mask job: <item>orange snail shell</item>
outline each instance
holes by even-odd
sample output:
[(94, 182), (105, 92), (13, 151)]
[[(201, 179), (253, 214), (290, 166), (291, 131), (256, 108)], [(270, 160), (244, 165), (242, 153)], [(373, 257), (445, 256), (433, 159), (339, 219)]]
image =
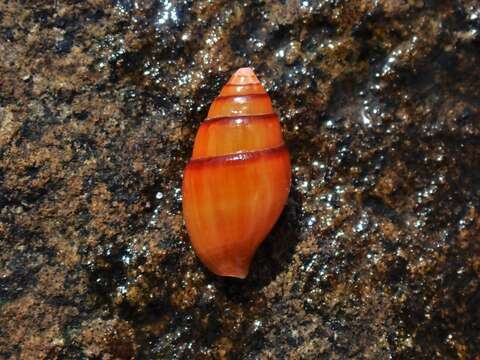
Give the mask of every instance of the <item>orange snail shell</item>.
[(251, 68), (240, 68), (230, 79), (210, 107), (207, 117), (200, 127), (196, 136), (192, 158), (185, 168), (183, 183), (183, 213), (188, 232), (195, 252), (204, 264), (217, 275), (243, 278), (247, 276), (252, 258), (257, 248), (271, 230), (283, 210), (290, 189), (291, 171), (289, 154), (283, 140), (278, 114), (274, 114), (270, 98)]

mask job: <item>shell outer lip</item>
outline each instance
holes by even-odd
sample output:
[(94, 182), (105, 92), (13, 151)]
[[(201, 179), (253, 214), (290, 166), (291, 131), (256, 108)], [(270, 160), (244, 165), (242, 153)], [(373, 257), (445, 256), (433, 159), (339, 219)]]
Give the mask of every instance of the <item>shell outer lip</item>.
[(192, 168), (196, 168), (205, 166), (224, 165), (227, 163), (234, 163), (240, 161), (249, 161), (254, 160), (261, 157), (271, 157), (278, 156), (284, 153), (288, 154), (288, 150), (284, 142), (283, 144), (276, 147), (252, 151), (245, 152), (241, 152), (225, 155), (216, 156), (212, 157), (206, 157), (191, 159), (187, 165), (187, 169)]

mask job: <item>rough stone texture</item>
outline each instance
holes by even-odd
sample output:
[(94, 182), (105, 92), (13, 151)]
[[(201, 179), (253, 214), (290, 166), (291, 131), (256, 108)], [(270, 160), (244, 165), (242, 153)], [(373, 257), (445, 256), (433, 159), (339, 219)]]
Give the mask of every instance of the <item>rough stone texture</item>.
[[(471, 359), (480, 356), (480, 4), (475, 0), (455, 1), (184, 1), (54, 1), (0, 2), (0, 315), (0, 358), (41, 359), (346, 359)], [(181, 216), (181, 172), (189, 157), (195, 132), (220, 87), (237, 67), (252, 65), (270, 93), (282, 117), (286, 140), (291, 150), (294, 169), (292, 191), (283, 216), (255, 257), (249, 277), (244, 281), (214, 277), (198, 262), (188, 242)]]

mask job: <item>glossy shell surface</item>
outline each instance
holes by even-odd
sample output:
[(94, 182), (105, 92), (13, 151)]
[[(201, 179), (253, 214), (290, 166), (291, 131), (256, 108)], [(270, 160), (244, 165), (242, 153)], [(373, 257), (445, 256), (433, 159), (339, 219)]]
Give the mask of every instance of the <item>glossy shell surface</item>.
[(240, 68), (230, 79), (210, 107), (206, 120), (201, 124), (195, 140), (192, 158), (185, 168), (183, 183), (183, 213), (189, 236), (196, 253), (204, 264), (217, 275), (243, 278), (247, 276), (252, 258), (258, 246), (266, 237), (276, 222), (282, 211), (288, 196), (291, 173), (289, 154), (283, 140), (278, 115), (274, 113), (270, 98), (251, 68)]

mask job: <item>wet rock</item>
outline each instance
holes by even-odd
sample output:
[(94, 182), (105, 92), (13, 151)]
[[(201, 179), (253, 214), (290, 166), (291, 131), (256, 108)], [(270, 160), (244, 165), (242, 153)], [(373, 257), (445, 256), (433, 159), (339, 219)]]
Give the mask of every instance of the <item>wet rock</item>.
[[(470, 359), (480, 355), (480, 177), (480, 128), (479, 77), (480, 9), (476, 1), (416, 2), (384, 1), (372, 2), (134, 1), (58, 1), (30, 4), (0, 3), (0, 185), (0, 358), (189, 358), (424, 359)], [(278, 223), (257, 253), (246, 281), (214, 277), (200, 264), (189, 244), (181, 216), (181, 173), (189, 158), (196, 131), (223, 82), (240, 66), (253, 66), (279, 109), (292, 158), (293, 182), (290, 198)]]

